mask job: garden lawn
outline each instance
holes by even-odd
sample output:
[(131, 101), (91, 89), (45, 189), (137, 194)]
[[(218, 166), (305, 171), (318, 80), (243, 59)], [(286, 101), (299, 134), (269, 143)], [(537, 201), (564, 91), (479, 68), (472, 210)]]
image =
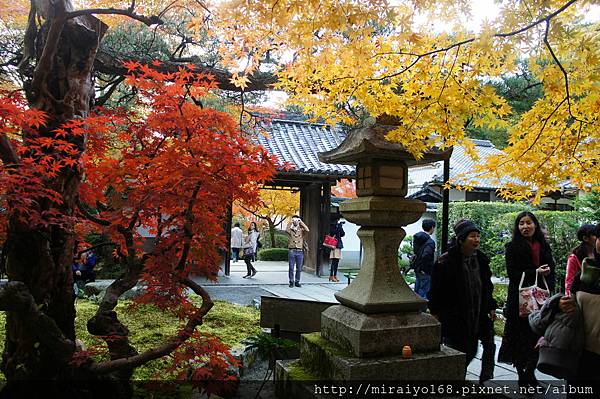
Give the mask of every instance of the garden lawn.
[[(178, 318), (151, 305), (142, 305), (131, 307), (132, 301), (121, 301), (116, 309), (121, 322), (129, 328), (130, 332), (129, 340), (139, 353), (156, 346), (173, 336), (182, 323)], [(220, 338), (223, 342), (231, 347), (240, 346), (242, 340), (261, 331), (259, 325), (260, 311), (252, 307), (236, 305), (223, 301), (215, 301), (215, 305), (204, 319), (204, 324), (198, 327), (200, 331), (214, 335)], [(78, 299), (76, 303), (77, 317), (75, 323), (77, 338), (83, 341), (88, 349), (95, 344), (104, 344), (101, 340), (92, 336), (87, 332), (86, 323), (94, 314), (98, 306), (95, 302)], [(168, 357), (164, 357), (150, 362), (136, 369), (133, 378), (137, 380), (160, 379), (160, 371), (167, 365)], [(5, 313), (0, 311), (0, 352), (4, 349)], [(4, 379), (4, 375), (0, 373), (0, 379)], [(98, 359), (103, 357), (97, 355)]]

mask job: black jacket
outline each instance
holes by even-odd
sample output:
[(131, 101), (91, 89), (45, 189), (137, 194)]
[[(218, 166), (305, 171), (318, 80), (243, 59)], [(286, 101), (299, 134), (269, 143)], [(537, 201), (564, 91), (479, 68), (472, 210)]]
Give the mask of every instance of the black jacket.
[[(530, 245), (525, 241), (508, 242), (505, 247), (505, 258), (509, 282), (506, 306), (506, 317), (519, 318), (519, 312), (518, 308), (519, 304), (519, 285), (523, 271), (525, 275), (523, 286), (528, 287), (534, 284), (537, 268), (532, 262)], [(540, 265), (548, 264), (551, 270), (550, 274), (544, 277), (550, 291), (553, 292), (555, 287), (555, 263), (553, 259), (551, 250), (549, 245), (546, 243), (540, 247)], [(538, 284), (544, 289), (541, 276), (538, 279)]]
[(435, 243), (429, 234), (425, 232), (419, 232), (413, 236), (413, 251), (416, 257), (416, 258), (412, 264), (416, 272), (419, 272), (431, 275), (434, 263)]
[[(453, 246), (438, 259), (433, 268), (431, 288), (428, 294), (430, 313), (438, 316), (442, 325), (442, 336), (460, 344), (475, 339), (477, 337), (467, 337), (466, 328), (469, 313), (467, 307), (469, 294), (466, 290), (462, 267), (463, 257), (458, 246)], [(489, 317), (489, 312), (496, 309), (497, 304), (493, 297), (493, 285), (491, 281), (491, 271), (489, 265), (489, 258), (479, 250), (476, 254), (479, 266), (481, 283), (480, 329), (484, 327), (488, 329), (492, 321)]]
[(331, 223), (330, 226), (330, 235), (336, 238), (337, 239), (337, 243), (336, 248), (341, 249), (343, 248), (343, 244), (342, 239), (345, 235), (345, 233), (343, 229), (343, 224), (341, 223)]

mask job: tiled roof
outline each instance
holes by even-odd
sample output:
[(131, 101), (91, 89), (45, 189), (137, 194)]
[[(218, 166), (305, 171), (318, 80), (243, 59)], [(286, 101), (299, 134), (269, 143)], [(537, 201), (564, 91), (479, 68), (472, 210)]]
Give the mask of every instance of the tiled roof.
[(349, 165), (331, 164), (320, 162), (317, 153), (331, 150), (339, 145), (345, 137), (345, 133), (338, 128), (320, 124), (278, 119), (273, 119), (262, 123), (267, 134), (258, 134), (258, 142), (266, 148), (269, 153), (277, 156), (282, 163), (285, 162), (293, 166), (287, 172), (318, 175), (324, 175), (339, 178), (351, 178), (355, 176), (355, 167)]
[[(489, 156), (501, 154), (503, 152), (498, 149), (488, 140), (478, 140), (472, 139), (475, 146), (475, 151), (479, 157), (479, 161), (474, 161), (466, 152), (465, 147), (458, 145), (454, 146), (454, 150), (450, 159), (450, 180), (460, 184), (465, 184), (470, 185), (475, 188), (488, 189), (496, 189), (507, 183), (519, 183), (517, 180), (509, 178), (501, 178), (500, 182), (496, 182), (491, 179), (480, 178), (474, 171), (476, 165), (481, 165)], [(430, 181), (439, 183), (443, 182), (443, 169), (440, 163), (439, 171), (434, 175)]]
[[(277, 156), (282, 163), (287, 163), (293, 167), (285, 172), (292, 173), (329, 176), (337, 178), (355, 178), (355, 167), (350, 165), (324, 163), (319, 161), (318, 153), (332, 150), (337, 147), (347, 135), (341, 129), (322, 124), (280, 119), (265, 119), (262, 126), (267, 134), (258, 134), (258, 142), (262, 145), (272, 154)], [(472, 174), (475, 165), (482, 162), (489, 156), (501, 153), (489, 140), (471, 140), (480, 159), (477, 163), (467, 154), (463, 146), (456, 145), (450, 159), (450, 178), (460, 183), (471, 183), (474, 188), (496, 189), (500, 186), (489, 179), (478, 178)], [(422, 188), (424, 183), (439, 183), (443, 182), (442, 161), (431, 164), (409, 168), (409, 196)], [(470, 180), (461, 179), (460, 176), (471, 176)], [(500, 182), (505, 184), (509, 180)]]

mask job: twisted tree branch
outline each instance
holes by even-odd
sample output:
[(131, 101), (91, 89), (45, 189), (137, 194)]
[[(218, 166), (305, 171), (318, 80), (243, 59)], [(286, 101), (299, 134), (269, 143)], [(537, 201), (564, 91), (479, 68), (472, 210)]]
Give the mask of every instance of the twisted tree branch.
[(190, 279), (182, 279), (180, 282), (202, 298), (202, 305), (190, 318), (182, 330), (175, 336), (159, 347), (149, 350), (140, 354), (129, 357), (96, 364), (94, 364), (90, 367), (91, 371), (100, 374), (104, 374), (113, 372), (124, 369), (131, 369), (169, 354), (175, 350), (191, 337), (197, 326), (203, 324), (203, 318), (210, 310), (214, 304), (207, 291)]

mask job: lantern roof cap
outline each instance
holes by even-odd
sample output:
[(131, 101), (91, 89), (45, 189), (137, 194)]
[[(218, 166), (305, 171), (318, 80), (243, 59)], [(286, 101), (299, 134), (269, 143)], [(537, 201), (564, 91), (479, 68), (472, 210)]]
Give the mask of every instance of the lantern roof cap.
[(425, 164), (449, 159), (452, 152), (452, 148), (442, 150), (435, 147), (428, 150), (418, 160), (399, 143), (387, 140), (385, 137), (389, 132), (397, 128), (398, 124), (394, 117), (384, 116), (375, 120), (375, 118), (369, 118), (360, 126), (350, 131), (340, 145), (332, 150), (318, 153), (319, 160), (323, 162), (341, 164), (357, 164), (359, 160), (368, 159), (378, 159), (403, 161), (409, 166), (420, 164)]

